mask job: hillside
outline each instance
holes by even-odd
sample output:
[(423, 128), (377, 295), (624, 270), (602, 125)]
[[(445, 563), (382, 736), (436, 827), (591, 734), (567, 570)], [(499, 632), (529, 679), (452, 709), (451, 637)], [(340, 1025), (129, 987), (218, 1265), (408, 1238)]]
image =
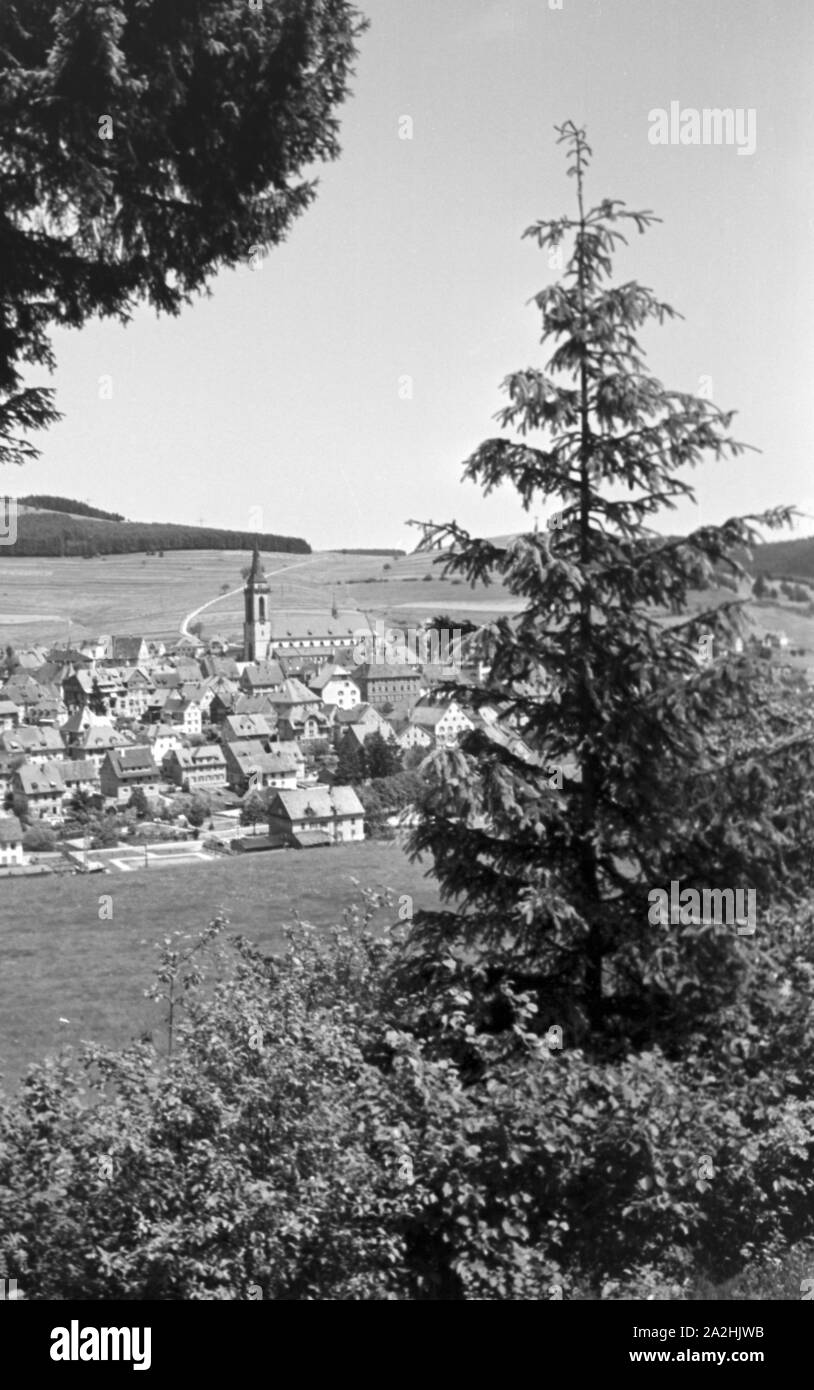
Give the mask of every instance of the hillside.
[(814, 536), (790, 540), (769, 542), (755, 548), (751, 561), (746, 561), (746, 566), (750, 572), (756, 575), (760, 573), (767, 577), (806, 580), (814, 580)]
[(21, 498), (17, 520), (17, 539), (3, 549), (10, 556), (83, 558), (134, 553), (159, 554), (164, 551), (225, 550), (250, 551), (256, 542), (262, 550), (280, 553), (311, 554), (311, 547), (304, 539), (273, 534), (184, 525), (175, 523), (133, 522), (113, 519), (116, 514), (99, 515), (99, 510), (66, 498)]

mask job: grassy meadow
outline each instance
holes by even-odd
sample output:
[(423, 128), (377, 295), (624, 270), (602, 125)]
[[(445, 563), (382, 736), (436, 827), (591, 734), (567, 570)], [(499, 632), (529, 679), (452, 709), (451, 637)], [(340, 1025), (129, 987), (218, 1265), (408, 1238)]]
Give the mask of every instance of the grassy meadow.
[[(425, 877), (427, 865), (411, 864), (396, 842), (369, 841), (321, 851), (286, 851), (226, 858), (195, 866), (157, 866), (135, 872), (3, 880), (0, 891), (0, 1073), (8, 1089), (29, 1065), (64, 1046), (85, 1039), (118, 1046), (144, 1030), (161, 1026), (162, 1010), (143, 997), (157, 959), (156, 944), (171, 931), (196, 932), (222, 909), (233, 928), (269, 951), (280, 947), (283, 926), (299, 917), (328, 929), (360, 895), (353, 878), (362, 886), (412, 896), (414, 910), (438, 906), (436, 883)], [(100, 895), (112, 897), (112, 920), (99, 920)], [(383, 913), (382, 924), (395, 915)]]
[[(106, 633), (136, 633), (167, 641), (177, 640), (183, 619), (195, 609), (214, 601), (200, 616), (205, 635), (240, 636), (243, 613), (241, 594), (221, 594), (242, 587), (241, 570), (249, 558), (244, 551), (167, 551), (163, 556), (125, 555), (94, 558), (8, 557), (0, 554), (0, 645), (66, 642), (69, 622), (73, 641)], [(370, 615), (410, 623), (438, 612), (455, 612), (473, 618), (517, 605), (500, 585), (471, 590), (466, 583), (443, 579), (429, 554), (389, 561), (382, 556), (325, 552), (312, 555), (264, 554), (274, 608), (285, 610), (329, 610), (334, 600), (340, 608), (359, 608)]]

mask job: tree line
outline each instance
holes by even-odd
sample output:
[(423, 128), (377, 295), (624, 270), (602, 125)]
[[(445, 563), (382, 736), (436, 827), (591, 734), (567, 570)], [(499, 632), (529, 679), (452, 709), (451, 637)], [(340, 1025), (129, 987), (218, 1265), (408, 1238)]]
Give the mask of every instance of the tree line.
[(22, 514), (19, 518), (16, 541), (4, 548), (7, 554), (19, 556), (84, 557), (137, 553), (160, 554), (167, 550), (251, 550), (256, 544), (261, 550), (288, 553), (311, 554), (311, 547), (304, 539), (282, 535), (165, 523), (109, 522), (89, 517), (85, 520), (73, 519), (50, 512)]

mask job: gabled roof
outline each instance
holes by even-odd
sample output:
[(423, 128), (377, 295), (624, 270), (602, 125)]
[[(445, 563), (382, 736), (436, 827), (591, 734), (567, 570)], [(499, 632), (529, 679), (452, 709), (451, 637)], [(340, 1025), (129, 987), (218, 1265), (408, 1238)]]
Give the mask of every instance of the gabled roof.
[(65, 786), (61, 776), (59, 763), (49, 762), (40, 767), (30, 764), (22, 764), (16, 770), (16, 776), (19, 780), (23, 794), (27, 796), (51, 795), (65, 792)]
[(121, 636), (113, 635), (112, 640), (112, 653), (113, 658), (120, 661), (133, 662), (137, 661), (147, 649), (147, 645), (143, 637), (126, 635)]
[(149, 727), (141, 731), (141, 736), (147, 739), (151, 744), (160, 739), (170, 739), (177, 742), (181, 741), (181, 732), (177, 726), (168, 725), (161, 723)]
[(270, 804), (271, 808), (279, 808), (289, 820), (317, 819), (332, 819), (336, 814), (361, 816), (365, 813), (362, 804), (353, 788), (338, 786), (329, 787), (317, 786), (309, 789), (281, 790), (276, 792)]
[(330, 681), (335, 680), (346, 681), (354, 679), (349, 668), (339, 663), (328, 663), (320, 672), (309, 681), (309, 687), (312, 691), (321, 692)]
[(265, 660), (261, 662), (247, 664), (242, 673), (241, 679), (253, 687), (258, 688), (273, 686), (281, 686), (285, 679), (285, 674), (279, 662), (275, 660)]
[(232, 708), (235, 715), (254, 714), (260, 714), (267, 718), (270, 725), (275, 725), (277, 720), (277, 713), (268, 693), (264, 692), (253, 695), (240, 695), (235, 698)]
[(231, 741), (249, 738), (269, 738), (273, 730), (263, 714), (254, 714), (238, 715), (234, 714), (226, 717), (223, 723), (223, 736), (226, 741)]
[(98, 769), (92, 759), (85, 759), (81, 760), (64, 760), (59, 763), (60, 771), (66, 786), (75, 781), (98, 781), (99, 777)]
[(107, 757), (110, 768), (119, 779), (123, 780), (147, 773), (154, 774), (157, 779), (159, 773), (153, 757), (152, 748), (142, 745), (125, 748), (117, 752), (110, 752)]
[(48, 726), (28, 725), (23, 724), (12, 730), (6, 731), (0, 734), (0, 746), (9, 752), (50, 750), (62, 752), (63, 742), (58, 730)]
[(356, 668), (354, 672), (354, 679), (365, 680), (384, 680), (407, 679), (420, 684), (420, 676), (415, 666), (407, 664), (364, 663)]
[(359, 609), (338, 609), (335, 617), (331, 610), (315, 609), (311, 610), (285, 611), (275, 610), (270, 616), (271, 641), (295, 640), (324, 641), (328, 644), (339, 641), (344, 645), (361, 641), (372, 632), (370, 622)]
[(225, 765), (225, 758), (221, 745), (212, 743), (195, 746), (188, 750), (190, 761), (193, 766), (197, 764), (210, 764), (214, 761), (220, 765)]
[(128, 746), (129, 742), (122, 733), (110, 726), (92, 725), (82, 731), (74, 746), (91, 751), (100, 751), (112, 748)]
[(275, 705), (313, 705), (318, 703), (318, 697), (299, 680), (295, 677), (289, 677), (284, 680), (281, 690), (276, 693), (268, 693), (267, 698)]
[(335, 720), (337, 724), (347, 725), (383, 722), (383, 718), (368, 702), (363, 702), (350, 709), (338, 709), (335, 715)]
[(411, 713), (409, 721), (412, 725), (427, 728), (435, 728), (447, 712), (447, 706), (416, 706)]

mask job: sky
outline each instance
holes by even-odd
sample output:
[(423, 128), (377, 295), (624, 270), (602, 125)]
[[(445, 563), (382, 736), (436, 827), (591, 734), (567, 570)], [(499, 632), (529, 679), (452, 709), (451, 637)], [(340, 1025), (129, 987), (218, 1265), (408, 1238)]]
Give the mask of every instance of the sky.
[[(814, 226), (811, 131), (814, 7), (809, 0), (560, 0), (444, 0), (362, 0), (372, 26), (362, 38), (352, 96), (341, 110), (343, 157), (322, 170), (319, 196), (283, 243), (257, 264), (216, 276), (211, 291), (173, 320), (140, 308), (128, 327), (99, 322), (54, 335), (59, 366), (51, 379), (64, 420), (36, 440), (43, 456), (4, 481), (9, 491), (76, 497), (134, 519), (210, 524), (304, 536), (315, 549), (366, 546), (414, 547), (419, 537), (407, 520), (456, 521), (477, 535), (498, 535), (531, 525), (510, 489), (485, 497), (460, 477), (465, 460), (483, 439), (499, 433), (500, 384), (509, 372), (545, 363), (533, 295), (558, 275), (523, 231), (532, 221), (573, 211), (573, 189), (553, 127), (568, 119), (585, 126), (594, 154), (587, 190), (591, 202), (610, 195), (664, 219), (617, 258), (614, 279), (642, 281), (685, 316), (643, 336), (651, 370), (670, 388), (707, 393), (723, 408), (738, 410), (733, 432), (761, 451), (695, 471), (696, 501), (666, 515), (661, 527), (674, 532), (787, 502), (808, 513), (798, 533), (814, 534), (811, 233)], [(652, 144), (651, 111), (728, 107), (754, 113), (755, 149), (741, 155), (736, 145)]]

